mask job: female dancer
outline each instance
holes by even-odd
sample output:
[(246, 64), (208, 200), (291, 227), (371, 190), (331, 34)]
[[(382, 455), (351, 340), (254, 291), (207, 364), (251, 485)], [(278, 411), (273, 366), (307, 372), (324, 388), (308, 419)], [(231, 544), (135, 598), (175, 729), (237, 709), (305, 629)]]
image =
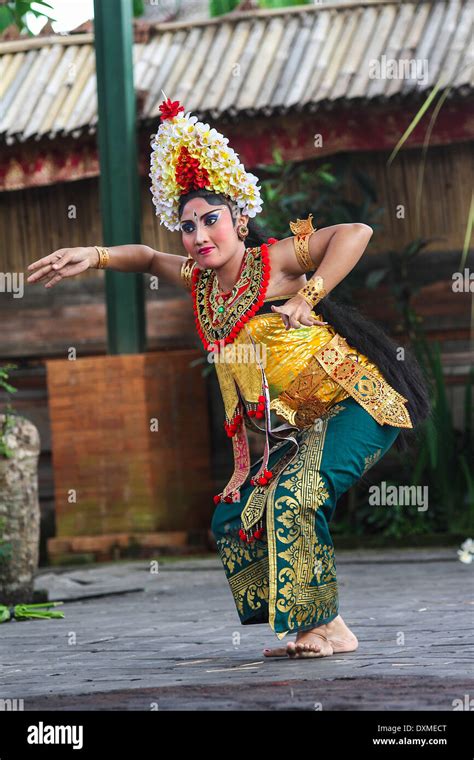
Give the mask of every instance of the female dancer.
[[(409, 350), (396, 346), (384, 331), (353, 308), (340, 306), (327, 295), (351, 271), (364, 252), (373, 230), (365, 224), (341, 224), (314, 231), (310, 218), (289, 224), (294, 235), (279, 241), (265, 237), (252, 218), (262, 209), (255, 176), (246, 172), (223, 136), (189, 115), (180, 117), (181, 106), (168, 100), (160, 105), (162, 123), (153, 143), (151, 170), (153, 200), (163, 225), (180, 231), (187, 258), (154, 250), (144, 245), (61, 249), (29, 265), (31, 283), (46, 280), (45, 288), (93, 267), (155, 274), (191, 291), (197, 331), (216, 369), (225, 407), (225, 427), (233, 446), (235, 469), (226, 487), (216, 497), (211, 527), (242, 625), (268, 622), (279, 639), (294, 632), (297, 638), (283, 647), (263, 650), (266, 656), (321, 657), (356, 649), (359, 642), (340, 617), (334, 550), (329, 527), (338, 499), (395, 443), (400, 450), (407, 447), (407, 437), (429, 414), (428, 394), (420, 368)], [(250, 427), (265, 435), (264, 455), (251, 464), (246, 429)], [(308, 281), (305, 272), (316, 272)]]

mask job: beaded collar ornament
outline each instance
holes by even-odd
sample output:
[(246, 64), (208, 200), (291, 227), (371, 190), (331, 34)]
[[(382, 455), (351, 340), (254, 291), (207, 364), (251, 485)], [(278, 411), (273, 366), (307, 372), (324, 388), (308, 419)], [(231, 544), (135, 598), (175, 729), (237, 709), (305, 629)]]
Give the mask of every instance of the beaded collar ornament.
[(227, 298), (219, 294), (216, 270), (194, 268), (192, 279), (192, 296), (196, 327), (205, 349), (209, 351), (216, 350), (234, 341), (246, 322), (256, 313), (263, 303), (270, 278), (270, 262), (267, 244), (263, 243), (260, 247), (246, 248), (241, 267), (239, 278)]

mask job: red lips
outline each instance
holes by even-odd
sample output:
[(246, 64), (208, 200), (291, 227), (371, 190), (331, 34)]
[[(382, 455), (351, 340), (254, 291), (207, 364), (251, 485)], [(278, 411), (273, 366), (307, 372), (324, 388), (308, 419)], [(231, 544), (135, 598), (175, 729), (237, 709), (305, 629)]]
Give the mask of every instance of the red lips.
[(209, 246), (211, 247), (207, 247), (199, 249), (199, 254), (204, 254), (208, 252), (209, 251), (214, 249), (214, 246)]

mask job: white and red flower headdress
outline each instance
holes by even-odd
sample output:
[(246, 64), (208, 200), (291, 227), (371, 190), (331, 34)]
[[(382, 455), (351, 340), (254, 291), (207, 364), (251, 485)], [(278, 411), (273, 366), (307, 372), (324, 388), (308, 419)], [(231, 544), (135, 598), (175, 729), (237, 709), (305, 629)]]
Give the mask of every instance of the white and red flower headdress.
[(152, 199), (161, 223), (171, 231), (180, 230), (178, 213), (180, 196), (194, 189), (203, 188), (227, 195), (241, 210), (242, 214), (254, 217), (262, 210), (262, 201), (259, 190), (258, 177), (246, 171), (233, 149), (227, 146), (228, 139), (209, 125), (198, 121), (196, 116), (191, 116), (190, 112), (182, 116), (178, 115), (185, 109), (177, 100), (173, 102), (168, 98), (160, 104), (161, 122), (157, 134), (153, 136), (150, 172)]

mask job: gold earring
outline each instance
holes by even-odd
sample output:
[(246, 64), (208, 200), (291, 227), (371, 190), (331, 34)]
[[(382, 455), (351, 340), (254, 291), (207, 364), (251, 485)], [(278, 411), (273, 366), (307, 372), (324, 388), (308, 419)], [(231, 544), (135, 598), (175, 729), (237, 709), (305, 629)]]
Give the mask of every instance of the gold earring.
[(238, 228), (238, 235), (240, 239), (245, 239), (246, 237), (249, 233), (248, 227), (245, 225), (240, 225)]

